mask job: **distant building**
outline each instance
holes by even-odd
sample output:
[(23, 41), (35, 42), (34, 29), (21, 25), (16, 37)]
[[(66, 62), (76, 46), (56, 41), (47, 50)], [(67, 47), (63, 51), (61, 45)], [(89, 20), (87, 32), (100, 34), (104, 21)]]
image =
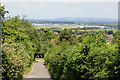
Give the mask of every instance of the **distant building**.
[(78, 38), (82, 35), (78, 35), (76, 37)]
[(60, 31), (52, 31), (55, 33), (60, 33)]
[(84, 28), (84, 26), (77, 26), (80, 28)]
[(84, 28), (84, 26), (73, 26), (79, 28)]
[(57, 32), (52, 32), (57, 34), (59, 33)]
[(107, 26), (91, 26), (91, 28), (105, 28)]

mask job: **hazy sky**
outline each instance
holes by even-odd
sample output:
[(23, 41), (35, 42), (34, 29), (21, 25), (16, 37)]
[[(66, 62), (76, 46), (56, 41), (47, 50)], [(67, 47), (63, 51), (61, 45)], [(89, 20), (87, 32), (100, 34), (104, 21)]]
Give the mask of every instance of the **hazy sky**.
[(7, 9), (10, 13), (10, 16), (20, 15), (21, 17), (23, 14), (27, 15), (27, 18), (32, 19), (49, 19), (53, 18), (68, 17), (82, 17), (99, 18), (110, 18), (117, 19), (118, 15), (118, 3), (116, 2), (4, 2), (4, 3), (6, 7), (6, 11)]
[(119, 2), (119, 0), (0, 0), (3, 2)]

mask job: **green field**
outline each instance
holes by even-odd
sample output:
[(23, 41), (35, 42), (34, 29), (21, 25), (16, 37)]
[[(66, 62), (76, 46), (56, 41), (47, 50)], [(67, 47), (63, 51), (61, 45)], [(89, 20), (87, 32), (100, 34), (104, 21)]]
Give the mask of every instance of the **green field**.
[(66, 29), (72, 28), (76, 28), (74, 26), (76, 25), (33, 25), (37, 28), (68, 28)]
[(115, 32), (119, 30), (114, 28), (112, 29), (96, 29), (84, 30), (77, 30), (80, 31), (97, 31), (95, 32), (99, 31), (103, 31), (107, 30), (105, 31), (113, 30), (111, 31)]
[[(111, 31), (115, 32), (119, 30), (115, 28), (109, 29), (90, 29), (82, 30), (84, 29), (79, 29), (73, 26), (77, 26), (75, 25), (34, 25), (34, 27), (38, 28), (36, 29), (44, 28), (54, 30), (60, 30), (61, 32), (61, 30), (66, 28), (67, 29), (75, 28), (79, 30), (77, 31), (89, 31), (87, 32), (92, 31), (103, 31), (108, 30), (106, 31), (113, 30)], [(73, 29), (73, 31), (74, 31), (74, 30)]]

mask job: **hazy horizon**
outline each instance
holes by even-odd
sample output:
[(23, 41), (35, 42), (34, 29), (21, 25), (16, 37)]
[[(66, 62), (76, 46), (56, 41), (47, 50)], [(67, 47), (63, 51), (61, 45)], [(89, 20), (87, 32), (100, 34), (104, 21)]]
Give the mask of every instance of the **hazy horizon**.
[(102, 19), (108, 19), (119, 20), (117, 19), (110, 18), (100, 17), (56, 17), (54, 18), (44, 18), (46, 19), (38, 18), (26, 18), (29, 19), (34, 19), (47, 20), (52, 19), (65, 18), (89, 18)]

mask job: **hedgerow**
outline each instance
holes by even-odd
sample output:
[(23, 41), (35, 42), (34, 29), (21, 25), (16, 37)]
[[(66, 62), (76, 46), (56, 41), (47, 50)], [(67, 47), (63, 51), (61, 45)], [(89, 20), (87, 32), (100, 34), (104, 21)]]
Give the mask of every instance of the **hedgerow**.
[[(31, 67), (31, 65), (35, 59), (35, 56), (34, 55), (40, 52), (40, 36), (39, 31), (32, 27), (32, 26), (31, 22), (28, 21), (23, 18), (24, 19), (20, 19), (20, 16), (10, 17), (6, 19), (3, 14), (2, 21), (2, 79), (5, 80), (13, 80), (18, 79), (16, 80), (21, 80), (23, 77), (24, 72), (28, 69), (27, 68)], [(2, 7), (1, 7), (3, 11), (2, 11), (4, 15), (4, 9), (6, 8)]]

